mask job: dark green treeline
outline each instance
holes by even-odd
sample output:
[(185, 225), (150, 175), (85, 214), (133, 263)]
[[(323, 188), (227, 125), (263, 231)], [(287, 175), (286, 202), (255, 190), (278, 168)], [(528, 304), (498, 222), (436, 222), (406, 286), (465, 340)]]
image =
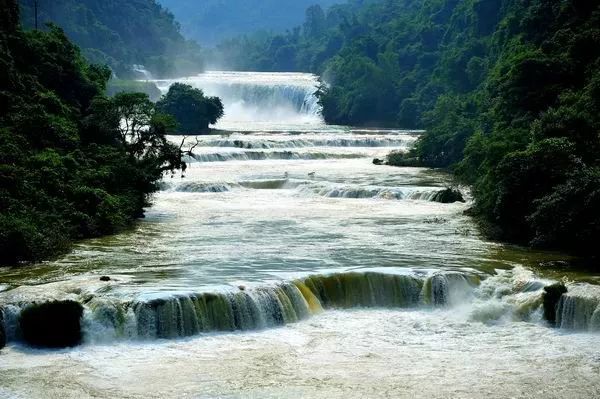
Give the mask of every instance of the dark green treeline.
[(599, 253), (595, 243), (600, 233), (600, 2), (595, 0), (357, 0), (346, 5), (333, 7), (326, 13), (318, 7), (309, 8), (303, 28), (266, 38), (245, 37), (221, 45), (222, 55), (236, 66), (249, 69), (312, 71), (321, 74), (328, 84), (319, 93), (326, 120), (331, 123), (359, 125), (383, 125), (426, 129), (427, 133), (410, 156), (411, 164), (451, 168), (462, 181), (473, 185), (476, 204), (474, 211), (492, 236), (509, 241), (582, 253)]

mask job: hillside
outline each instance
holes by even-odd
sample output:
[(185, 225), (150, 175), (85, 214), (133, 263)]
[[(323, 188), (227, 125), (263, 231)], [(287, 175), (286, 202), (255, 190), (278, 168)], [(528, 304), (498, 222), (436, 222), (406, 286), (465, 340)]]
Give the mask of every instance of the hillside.
[[(154, 74), (159, 76), (183, 74), (202, 70), (202, 61), (199, 48), (194, 42), (186, 41), (179, 31), (179, 27), (172, 14), (163, 8), (154, 0), (38, 0), (38, 27), (43, 27), (50, 22), (59, 25), (71, 40), (81, 48), (86, 58), (92, 62), (108, 64), (118, 77), (126, 77), (131, 74), (132, 65), (137, 64), (143, 65)], [(34, 0), (19, 0), (21, 11), (21, 20), (25, 28), (34, 28)]]
[(325, 119), (336, 124), (391, 126), (427, 129), (428, 133), (422, 138), (409, 158), (393, 157), (396, 163), (452, 168), (463, 182), (473, 185), (476, 202), (475, 211), (491, 236), (515, 242), (579, 252), (597, 252), (594, 241), (600, 232), (600, 174), (600, 117), (600, 3), (581, 0), (403, 0), (372, 2), (359, 7), (335, 6), (327, 12), (314, 8), (300, 29), (285, 34), (239, 39), (222, 46), (222, 54), (231, 64), (248, 69), (295, 71), (309, 71), (321, 74), (326, 82), (319, 93)]
[[(143, 215), (143, 209), (148, 203), (148, 195), (157, 189), (157, 182), (164, 173), (183, 167), (179, 149), (167, 142), (164, 136), (168, 125), (164, 118), (153, 112), (153, 104), (142, 94), (121, 94), (110, 100), (103, 95), (111, 72), (106, 66), (90, 65), (59, 28), (54, 27), (46, 31), (35, 30), (23, 31), (19, 26), (17, 0), (0, 0), (1, 21), (0, 30), (0, 63), (4, 66), (0, 83), (0, 265), (47, 259), (68, 250), (73, 240), (113, 233), (128, 226), (134, 219)], [(122, 127), (123, 119), (131, 129)], [(140, 135), (139, 126), (144, 127), (144, 134)], [(135, 119), (137, 132), (130, 121)]]
[(184, 35), (195, 40), (205, 46), (212, 46), (232, 37), (261, 30), (270, 31), (284, 31), (301, 23), (305, 15), (305, 11), (310, 5), (319, 4), (324, 7), (337, 3), (343, 2), (343, 0), (209, 0), (202, 1), (188, 0), (159, 0), (162, 5), (171, 10), (181, 24)]

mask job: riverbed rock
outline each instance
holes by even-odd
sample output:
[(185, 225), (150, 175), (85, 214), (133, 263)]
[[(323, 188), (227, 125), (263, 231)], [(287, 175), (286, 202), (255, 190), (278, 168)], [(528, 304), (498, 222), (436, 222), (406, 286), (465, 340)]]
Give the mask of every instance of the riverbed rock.
[(60, 301), (46, 302), (38, 304), (32, 304), (26, 307), (21, 313), (19, 322), (23, 338), (29, 344), (36, 347), (57, 348), (71, 347), (80, 344), (82, 340), (81, 320), (83, 313), (83, 306), (78, 302), (66, 300), (68, 301)]
[(384, 163), (384, 161), (378, 158), (376, 158), (373, 160), (373, 164), (376, 165), (383, 165)]
[(459, 190), (449, 187), (437, 193), (433, 196), (432, 201), (443, 203), (466, 202), (462, 194)]
[(544, 318), (553, 326), (556, 322), (556, 310), (558, 303), (561, 299), (562, 295), (568, 291), (566, 287), (563, 283), (557, 283), (544, 287), (543, 304)]
[(111, 281), (111, 278), (108, 276), (101, 276), (100, 279), (100, 281), (106, 282)]

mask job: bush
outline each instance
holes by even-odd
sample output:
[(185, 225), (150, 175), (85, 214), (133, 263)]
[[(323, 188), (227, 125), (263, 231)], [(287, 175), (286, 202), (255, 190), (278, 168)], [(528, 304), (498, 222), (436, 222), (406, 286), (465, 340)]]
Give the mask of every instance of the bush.
[(398, 151), (393, 151), (387, 155), (387, 165), (399, 167), (419, 167), (423, 166), (422, 162), (414, 154), (410, 153), (406, 153)]
[(38, 347), (57, 348), (71, 347), (80, 344), (82, 339), (81, 320), (83, 313), (83, 306), (77, 302), (71, 301), (55, 301), (38, 304), (33, 304), (26, 307), (21, 313), (19, 322), (23, 338), (28, 344)]
[(107, 96), (113, 96), (122, 92), (138, 92), (147, 94), (152, 101), (156, 101), (160, 99), (162, 93), (155, 83), (151, 82), (144, 82), (140, 81), (128, 80), (111, 79), (108, 83), (107, 88)]
[(176, 132), (182, 134), (196, 134), (205, 132), (209, 127), (210, 124), (215, 124), (224, 114), (224, 109), (221, 100), (217, 97), (206, 97), (202, 90), (196, 89), (191, 86), (179, 83), (175, 83), (169, 89), (168, 93), (164, 96), (156, 104), (157, 110), (162, 113), (173, 116), (178, 124)]

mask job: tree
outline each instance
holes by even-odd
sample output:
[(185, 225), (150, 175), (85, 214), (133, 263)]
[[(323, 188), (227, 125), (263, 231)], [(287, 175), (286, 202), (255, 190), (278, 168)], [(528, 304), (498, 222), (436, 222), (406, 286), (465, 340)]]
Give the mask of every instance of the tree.
[(0, 62), (3, 66), (0, 90), (0, 266), (46, 259), (68, 250), (73, 240), (117, 232), (142, 216), (150, 194), (158, 189), (158, 183), (164, 174), (185, 168), (179, 147), (168, 142), (165, 135), (175, 126), (172, 118), (156, 113), (154, 106), (144, 94), (122, 94), (110, 99), (103, 95), (110, 73), (108, 68), (87, 63), (76, 46), (71, 43), (60, 28), (53, 26), (47, 31), (22, 31), (18, 25), (18, 8), (15, 0), (0, 0), (0, 14), (5, 24), (0, 25)]
[(224, 114), (224, 108), (221, 100), (217, 97), (206, 97), (202, 90), (196, 89), (191, 86), (179, 83), (175, 83), (169, 89), (168, 93), (157, 102), (156, 107), (159, 112), (173, 116), (177, 123), (176, 132), (180, 134), (188, 134), (201, 133), (207, 130), (210, 124), (215, 124)]

